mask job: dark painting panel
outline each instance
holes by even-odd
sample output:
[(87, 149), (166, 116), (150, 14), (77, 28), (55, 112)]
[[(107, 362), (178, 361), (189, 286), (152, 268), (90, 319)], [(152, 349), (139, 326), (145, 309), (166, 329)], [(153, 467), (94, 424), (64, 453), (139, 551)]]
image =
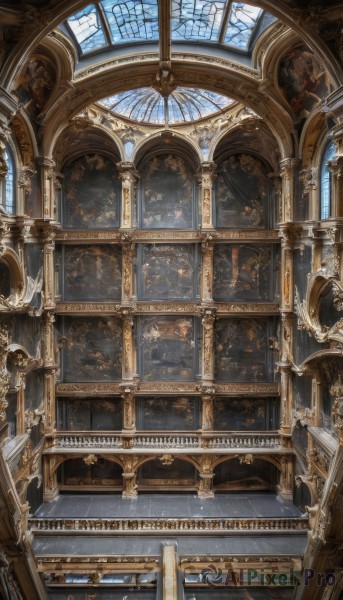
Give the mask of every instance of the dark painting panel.
[(122, 430), (122, 400), (119, 398), (103, 398), (97, 397), (95, 398), (59, 398), (57, 403), (58, 411), (58, 428), (63, 430), (72, 431), (78, 431), (91, 430), (95, 431), (110, 430)]
[(173, 317), (148, 317), (142, 319), (140, 325), (140, 341), (139, 345), (141, 374), (142, 380), (157, 381), (192, 381), (195, 376), (195, 334), (194, 319), (190, 317), (177, 318)]
[(223, 161), (218, 167), (215, 183), (216, 227), (235, 228), (262, 228), (268, 226), (267, 219), (267, 210), (269, 182), (267, 168), (260, 160), (249, 154), (236, 154)]
[(6, 414), (8, 426), (8, 433), (11, 438), (16, 436), (17, 426), (17, 393), (11, 393), (6, 395), (6, 400), (8, 404), (6, 411)]
[(179, 156), (172, 154), (164, 154), (153, 157), (142, 166), (142, 213), (141, 217), (142, 227), (151, 229), (162, 228), (190, 228), (194, 226), (194, 174), (186, 162)]
[(138, 470), (138, 484), (142, 486), (161, 486), (165, 485), (172, 486), (196, 486), (196, 468), (190, 463), (180, 459), (173, 459), (171, 464), (163, 464), (160, 460), (156, 459), (144, 463)]
[(217, 398), (214, 403), (214, 430), (239, 431), (253, 431), (274, 430), (279, 427), (279, 398), (243, 398), (239, 399), (233, 398)]
[(302, 247), (294, 249), (294, 280), (295, 292), (297, 297), (300, 302), (302, 302), (306, 294), (308, 275), (311, 271), (311, 261), (312, 253), (311, 246), (306, 245)]
[(65, 382), (76, 381), (116, 381), (121, 379), (122, 328), (120, 320), (113, 318), (91, 318), (76, 317), (65, 319), (65, 336), (66, 340), (63, 350), (63, 373)]
[(217, 320), (215, 330), (215, 379), (229, 382), (266, 381), (272, 381), (273, 369), (268, 341), (268, 337), (272, 336), (273, 323), (265, 318), (257, 319), (239, 319), (224, 318)]
[(87, 487), (98, 486), (118, 486), (122, 485), (122, 469), (118, 464), (102, 458), (98, 458), (94, 464), (87, 464), (83, 459), (71, 459), (62, 464), (58, 471), (58, 480), (62, 485), (69, 486), (83, 486)]
[(296, 409), (304, 407), (310, 408), (312, 400), (311, 401), (312, 393), (312, 379), (309, 377), (301, 376), (301, 377), (294, 375), (293, 382), (293, 391), (294, 405)]
[(140, 272), (141, 274), (139, 290), (141, 299), (146, 300), (191, 300), (195, 298), (196, 292), (195, 251), (195, 246), (191, 245), (155, 244), (144, 244), (140, 250), (141, 267)]
[(136, 400), (137, 408), (137, 429), (142, 430), (164, 430), (189, 431), (197, 429), (199, 425), (199, 402), (198, 398), (188, 397), (179, 397), (175, 398), (171, 397), (149, 397), (145, 398), (139, 398)]
[(277, 482), (277, 470), (274, 465), (266, 461), (255, 458), (251, 464), (240, 462), (239, 458), (235, 458), (221, 463), (214, 469), (214, 474), (215, 490), (221, 490), (239, 491), (242, 490), (270, 490), (274, 489)]
[(321, 415), (321, 424), (324, 429), (330, 433), (334, 433), (334, 419), (332, 415), (332, 411), (334, 402), (333, 398), (327, 385), (324, 385), (323, 388), (322, 406)]
[(79, 228), (84, 229), (93, 228), (98, 229), (119, 227), (120, 188), (118, 178), (118, 173), (115, 163), (99, 153), (94, 153), (81, 157), (65, 168), (64, 200), (63, 222), (65, 228)]
[(4, 296), (2, 297), (7, 298), (10, 296), (11, 292), (11, 275), (10, 270), (6, 263), (4, 261), (0, 261), (0, 296)]
[(305, 459), (308, 445), (308, 435), (307, 428), (302, 426), (298, 423), (294, 428), (292, 432), (292, 437), (293, 443), (296, 447), (299, 452)]
[(32, 358), (39, 358), (41, 355), (41, 323), (39, 319), (25, 315), (17, 315), (15, 320), (11, 338), (12, 343), (18, 344), (24, 347)]
[(327, 73), (315, 55), (308, 47), (304, 45), (305, 46), (290, 50), (279, 64), (278, 82), (284, 96), (289, 103), (295, 114), (299, 118), (307, 118), (313, 109), (319, 106), (322, 100), (327, 96), (331, 89), (329, 77)]
[(278, 262), (273, 247), (269, 245), (239, 245), (221, 244), (214, 247), (214, 265), (213, 298), (217, 301), (234, 300), (248, 301), (273, 300), (276, 289), (278, 274), (276, 270)]
[(44, 373), (41, 371), (30, 371), (26, 376), (26, 381), (24, 393), (25, 401), (25, 410), (33, 411), (33, 410), (37, 409), (43, 405), (44, 389)]
[(64, 300), (78, 301), (87, 300), (120, 300), (121, 296), (121, 274), (122, 270), (121, 261), (121, 251), (119, 246), (107, 245), (77, 245), (77, 246), (64, 246), (64, 285), (63, 294)]
[(295, 364), (299, 366), (305, 359), (315, 352), (322, 350), (323, 346), (318, 342), (307, 332), (303, 330), (298, 328), (297, 318), (294, 322), (293, 333), (293, 355)]

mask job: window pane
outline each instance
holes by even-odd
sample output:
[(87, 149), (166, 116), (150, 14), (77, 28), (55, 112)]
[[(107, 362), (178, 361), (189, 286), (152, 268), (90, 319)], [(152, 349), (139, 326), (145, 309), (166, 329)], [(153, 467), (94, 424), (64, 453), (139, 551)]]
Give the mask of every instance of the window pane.
[(103, 8), (111, 30), (113, 43), (128, 42), (134, 40), (158, 40), (158, 13), (157, 0), (128, 0), (124, 1), (120, 0), (104, 0), (100, 3)]
[(107, 42), (102, 27), (100, 17), (96, 8), (94, 5), (89, 5), (69, 18), (67, 22), (76, 38), (82, 52), (88, 52), (107, 46)]
[(234, 2), (232, 4), (229, 21), (224, 40), (224, 42), (247, 51), (251, 37), (257, 22), (262, 12), (260, 8), (240, 2)]
[(321, 196), (320, 219), (326, 219), (330, 217), (331, 197), (331, 180), (330, 171), (328, 166), (328, 162), (333, 159), (335, 152), (336, 148), (334, 142), (329, 142), (326, 147), (324, 153), (322, 160), (321, 167), (320, 188), (321, 192)]
[(176, 40), (178, 39), (195, 40), (207, 40), (218, 41), (226, 0), (220, 0), (213, 1), (203, 0), (174, 0), (172, 3), (172, 38)]

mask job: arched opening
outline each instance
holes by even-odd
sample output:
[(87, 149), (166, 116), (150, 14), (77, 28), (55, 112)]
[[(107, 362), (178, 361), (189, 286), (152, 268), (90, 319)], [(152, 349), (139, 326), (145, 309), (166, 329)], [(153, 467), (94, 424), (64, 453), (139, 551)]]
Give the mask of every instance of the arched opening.
[(177, 458), (162, 457), (161, 459), (157, 459), (149, 460), (139, 467), (137, 475), (138, 491), (155, 492), (159, 493), (168, 491), (170, 493), (181, 491), (195, 491), (197, 482), (197, 471), (194, 465), (187, 461)]
[(82, 489), (82, 493), (87, 492), (101, 493), (113, 491), (122, 491), (122, 469), (118, 463), (97, 456), (97, 457), (74, 458), (64, 461), (58, 468), (57, 475), (58, 485), (61, 492), (68, 492), (79, 493)]
[(276, 487), (279, 479), (279, 472), (276, 466), (268, 461), (253, 457), (250, 454), (251, 460), (247, 455), (242, 457), (236, 457), (222, 462), (217, 465), (214, 470), (214, 490), (217, 492), (223, 491), (238, 492), (242, 491), (246, 492), (253, 491), (276, 491)]

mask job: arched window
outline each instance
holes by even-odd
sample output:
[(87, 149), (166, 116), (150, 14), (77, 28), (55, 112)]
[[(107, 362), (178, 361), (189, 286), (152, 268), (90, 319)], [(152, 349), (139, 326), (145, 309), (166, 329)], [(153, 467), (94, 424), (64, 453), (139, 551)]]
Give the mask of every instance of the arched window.
[(14, 181), (14, 164), (12, 156), (10, 151), (8, 147), (6, 147), (2, 154), (2, 158), (6, 165), (6, 173), (1, 182), (0, 189), (0, 205), (3, 210), (0, 211), (5, 212), (9, 215), (13, 215), (15, 212), (15, 204)]
[(329, 168), (329, 163), (333, 158), (335, 153), (336, 147), (334, 143), (331, 140), (326, 146), (322, 158), (320, 172), (320, 219), (326, 219), (330, 217), (331, 207), (331, 176)]

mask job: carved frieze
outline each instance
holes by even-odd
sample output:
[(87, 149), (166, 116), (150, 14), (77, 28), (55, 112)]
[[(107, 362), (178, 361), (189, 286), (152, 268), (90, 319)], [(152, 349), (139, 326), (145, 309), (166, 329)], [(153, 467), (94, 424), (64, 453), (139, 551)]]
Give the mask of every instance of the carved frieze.
[(61, 383), (56, 385), (56, 395), (63, 395), (71, 393), (77, 393), (91, 395), (104, 394), (117, 395), (121, 393), (120, 383)]

